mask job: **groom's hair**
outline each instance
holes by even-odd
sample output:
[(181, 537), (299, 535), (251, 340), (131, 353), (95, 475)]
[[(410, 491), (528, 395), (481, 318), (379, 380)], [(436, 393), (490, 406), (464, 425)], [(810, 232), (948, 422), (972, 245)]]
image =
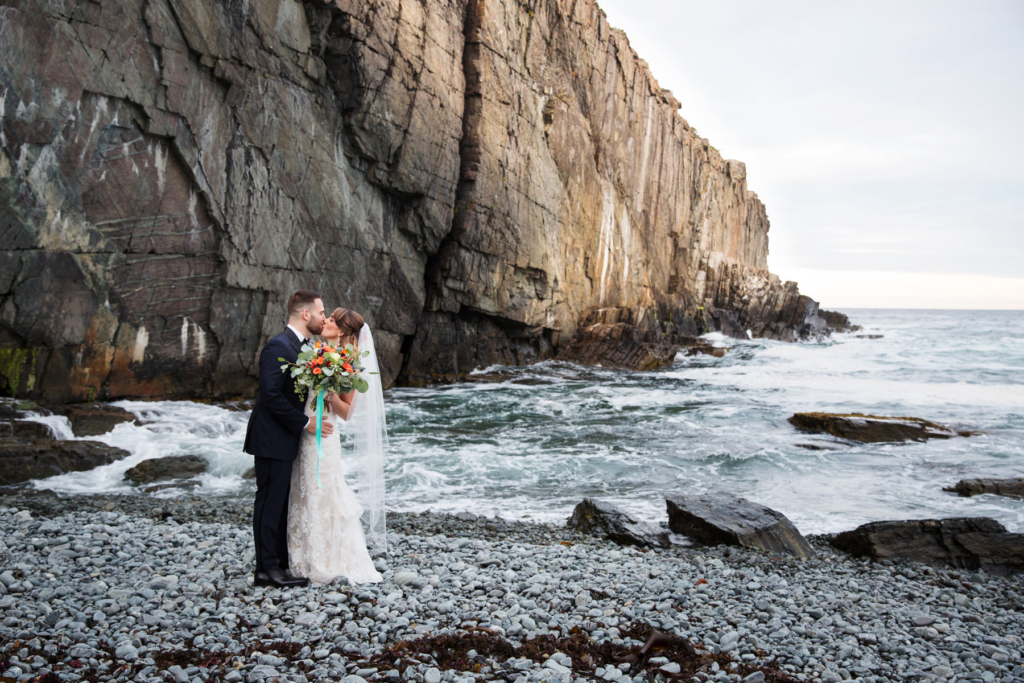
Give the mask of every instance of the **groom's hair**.
[(289, 297), (287, 306), (289, 317), (297, 316), (305, 308), (313, 304), (316, 300), (321, 298), (321, 294), (314, 290), (301, 289), (296, 291)]

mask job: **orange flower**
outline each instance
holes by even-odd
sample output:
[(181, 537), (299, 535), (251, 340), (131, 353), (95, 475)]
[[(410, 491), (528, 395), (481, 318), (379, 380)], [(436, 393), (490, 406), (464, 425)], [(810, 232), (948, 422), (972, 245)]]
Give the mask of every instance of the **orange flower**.
[(325, 350), (325, 352), (330, 353), (335, 353), (336, 351), (334, 347), (326, 347)]
[(353, 368), (352, 367), (349, 363), (344, 363), (343, 366), (344, 370), (349, 371), (347, 372), (352, 372)]
[(321, 374), (322, 370), (318, 367), (313, 369), (313, 374), (317, 375)]

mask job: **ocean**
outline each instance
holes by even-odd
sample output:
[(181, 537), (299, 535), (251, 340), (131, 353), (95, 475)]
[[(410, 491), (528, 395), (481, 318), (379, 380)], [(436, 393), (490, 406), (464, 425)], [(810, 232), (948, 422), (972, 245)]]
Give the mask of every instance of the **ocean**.
[[(477, 381), (429, 388), (395, 388), (385, 393), (390, 442), (386, 471), (388, 510), (468, 512), (511, 519), (564, 521), (582, 497), (597, 497), (653, 522), (666, 520), (664, 496), (715, 491), (731, 492), (785, 513), (804, 534), (842, 531), (873, 520), (982, 516), (995, 517), (1011, 531), (1024, 531), (1024, 501), (992, 496), (961, 498), (941, 490), (963, 478), (1024, 476), (1024, 311), (849, 310), (850, 319), (864, 328), (820, 343), (789, 343), (707, 336), (712, 343), (729, 349), (723, 357), (679, 356), (670, 367), (639, 373), (546, 361), (532, 366), (479, 369)], [(34, 487), (64, 493), (128, 494), (134, 489), (121, 479), (126, 468), (157, 456), (196, 454), (206, 457), (211, 466), (196, 488), (169, 488), (152, 495), (170, 497), (191, 493), (225, 498), (225, 504), (245, 504), (255, 485), (241, 476), (253, 463), (241, 450), (248, 412), (184, 401), (120, 401), (115, 404), (139, 415), (143, 426), (124, 424), (96, 439), (130, 451), (130, 458), (89, 472), (67, 474), (34, 482)], [(919, 417), (982, 434), (921, 443), (851, 444), (827, 436), (800, 433), (786, 421), (794, 412), (850, 412)], [(71, 437), (64, 417), (39, 418)]]

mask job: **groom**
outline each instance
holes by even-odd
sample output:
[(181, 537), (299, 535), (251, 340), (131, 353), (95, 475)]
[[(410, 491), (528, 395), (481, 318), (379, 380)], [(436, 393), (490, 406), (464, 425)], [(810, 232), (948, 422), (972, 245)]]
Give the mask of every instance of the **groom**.
[[(253, 512), (256, 569), (254, 579), (254, 586), (294, 587), (308, 585), (308, 579), (295, 577), (287, 572), (288, 557), (287, 548), (288, 503), (292, 466), (298, 452), (302, 429), (316, 434), (315, 418), (308, 418), (304, 411), (305, 399), (297, 394), (290, 373), (282, 372), (279, 357), (294, 363), (304, 341), (309, 337), (320, 333), (326, 319), (320, 294), (312, 290), (297, 290), (288, 300), (288, 327), (268, 342), (262, 350), (259, 361), (259, 391), (249, 421), (243, 451), (254, 456), (257, 488)], [(333, 426), (325, 421), (322, 425), (322, 434), (332, 434)]]

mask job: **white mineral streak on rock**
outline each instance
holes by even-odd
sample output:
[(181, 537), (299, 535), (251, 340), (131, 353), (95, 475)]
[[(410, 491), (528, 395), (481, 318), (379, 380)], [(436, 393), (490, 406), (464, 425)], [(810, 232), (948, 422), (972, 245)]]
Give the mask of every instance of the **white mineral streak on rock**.
[(187, 317), (182, 319), (181, 338), (181, 352), (183, 357), (187, 356), (188, 340), (188, 325), (189, 321)]
[(608, 279), (611, 269), (613, 256), (612, 249), (612, 238), (615, 225), (615, 211), (616, 203), (614, 191), (609, 181), (601, 177), (602, 207), (598, 253), (602, 261), (599, 285), (599, 301), (603, 305), (606, 298)]
[(197, 324), (193, 323), (195, 332), (197, 351), (197, 356), (199, 361), (204, 360), (208, 352), (205, 331)]
[(158, 178), (158, 191), (161, 196), (164, 194), (166, 185), (167, 152), (162, 142), (158, 142), (154, 147), (154, 151), (155, 159), (154, 163)]
[(190, 220), (190, 224), (193, 231), (199, 231), (200, 227), (196, 212), (198, 197), (195, 191), (194, 187), (190, 187), (188, 207), (188, 213)]
[(135, 341), (132, 352), (132, 362), (139, 363), (143, 362), (145, 355), (145, 351), (149, 341), (149, 336), (145, 326), (140, 326), (137, 331)]

